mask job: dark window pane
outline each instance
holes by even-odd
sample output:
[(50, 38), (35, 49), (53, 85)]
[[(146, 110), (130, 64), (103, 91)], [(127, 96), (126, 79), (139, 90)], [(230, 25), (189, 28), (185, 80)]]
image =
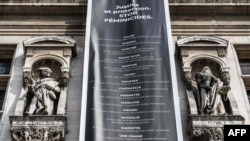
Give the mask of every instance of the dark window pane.
[(4, 100), (5, 94), (5, 90), (0, 90), (0, 110), (2, 110)]
[(242, 74), (250, 74), (250, 59), (239, 59), (240, 66)]
[(250, 90), (247, 90), (247, 95), (249, 103), (250, 103)]
[(9, 74), (10, 72), (10, 70), (12, 59), (0, 59), (0, 74)]

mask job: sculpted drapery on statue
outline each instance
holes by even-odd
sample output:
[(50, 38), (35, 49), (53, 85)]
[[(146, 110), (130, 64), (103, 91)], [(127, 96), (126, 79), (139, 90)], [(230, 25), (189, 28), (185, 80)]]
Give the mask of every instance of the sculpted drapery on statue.
[(52, 115), (54, 110), (54, 102), (57, 98), (60, 91), (60, 88), (59, 83), (52, 78), (50, 78), (50, 74), (52, 73), (51, 69), (47, 67), (41, 67), (37, 69), (37, 74), (38, 72), (39, 78), (32, 84), (28, 84), (27, 100), (28, 98), (29, 100), (30, 101), (26, 103), (26, 108), (24, 111), (24, 115)]
[(224, 95), (224, 93), (222, 91), (223, 87), (223, 83), (220, 79), (213, 75), (212, 71), (211, 71), (210, 67), (207, 66), (203, 67), (202, 71), (196, 74), (195, 79), (196, 79), (198, 91), (197, 92), (197, 101), (196, 99), (198, 111), (199, 114), (218, 115), (226, 114), (222, 99), (222, 95)]

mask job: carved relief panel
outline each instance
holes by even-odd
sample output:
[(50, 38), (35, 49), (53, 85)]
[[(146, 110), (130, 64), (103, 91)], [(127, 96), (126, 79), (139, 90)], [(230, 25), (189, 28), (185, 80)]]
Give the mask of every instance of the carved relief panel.
[(43, 36), (41, 37), (37, 37), (24, 41), (23, 45), (25, 52), (25, 63), (23, 69), (23, 87), (20, 93), (20, 96), (16, 108), (14, 116), (10, 116), (11, 134), (14, 140), (26, 140), (49, 141), (51, 140), (55, 141), (64, 140), (64, 136), (67, 129), (66, 103), (67, 95), (68, 83), (70, 76), (70, 68), (71, 58), (76, 55), (75, 48), (75, 41), (67, 37), (47, 36)]

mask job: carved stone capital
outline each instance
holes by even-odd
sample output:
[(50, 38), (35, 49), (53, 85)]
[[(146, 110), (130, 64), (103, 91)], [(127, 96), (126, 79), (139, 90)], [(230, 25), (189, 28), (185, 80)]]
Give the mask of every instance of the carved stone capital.
[(224, 73), (225, 72), (229, 72), (230, 71), (230, 67), (221, 67), (221, 71)]
[(192, 83), (191, 76), (192, 76), (190, 71), (186, 71), (185, 73), (184, 71), (184, 79), (185, 85), (187, 90), (192, 90)]
[(61, 81), (60, 79), (61, 83), (60, 81), (62, 87), (67, 87), (68, 86), (69, 78), (70, 74), (69, 76), (69, 71), (62, 71), (61, 76)]
[(18, 116), (10, 116), (10, 121), (11, 125), (10, 132), (12, 137), (14, 141), (35, 141), (33, 140), (40, 141), (60, 141), (64, 140), (65, 136), (66, 128), (67, 130), (66, 116), (30, 116), (26, 117)]
[(33, 83), (31, 73), (31, 71), (23, 71), (23, 88), (26, 88), (28, 85)]
[(184, 72), (191, 72), (192, 68), (193, 67), (184, 67), (182, 68)]
[(222, 77), (224, 78), (222, 78), (225, 86), (226, 84), (227, 86), (230, 85), (230, 75), (228, 71), (224, 71), (226, 72), (223, 72)]

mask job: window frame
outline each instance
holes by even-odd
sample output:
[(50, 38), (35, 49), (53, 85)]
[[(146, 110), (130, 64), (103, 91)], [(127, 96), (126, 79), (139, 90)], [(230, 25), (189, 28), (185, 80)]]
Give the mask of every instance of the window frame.
[[(241, 61), (244, 60), (250, 60), (250, 56), (246, 54), (250, 54), (250, 43), (235, 43), (237, 44), (232, 44), (236, 55), (237, 57), (236, 59), (238, 64), (237, 65), (238, 68), (237, 68), (239, 72), (239, 74), (241, 77), (243, 84), (245, 87), (245, 97), (247, 100), (250, 105), (249, 93), (247, 92), (250, 91), (250, 71), (249, 73), (245, 73), (242, 67), (241, 68), (242, 64)], [(249, 63), (250, 65), (250, 62)]]
[(2, 109), (0, 109), (0, 121), (2, 121), (2, 117), (4, 113), (5, 109), (6, 103), (7, 98), (9, 89), (10, 81), (14, 66), (16, 54), (17, 46), (17, 44), (1, 44), (0, 42), (0, 52), (3, 51), (12, 51), (12, 53), (10, 54), (5, 55), (1, 54), (0, 53), (0, 58), (4, 58), (11, 59), (11, 61), (9, 73), (5, 74), (0, 74), (0, 83), (4, 84), (6, 85), (0, 85), (0, 89), (3, 90), (5, 90), (4, 97), (2, 105)]

